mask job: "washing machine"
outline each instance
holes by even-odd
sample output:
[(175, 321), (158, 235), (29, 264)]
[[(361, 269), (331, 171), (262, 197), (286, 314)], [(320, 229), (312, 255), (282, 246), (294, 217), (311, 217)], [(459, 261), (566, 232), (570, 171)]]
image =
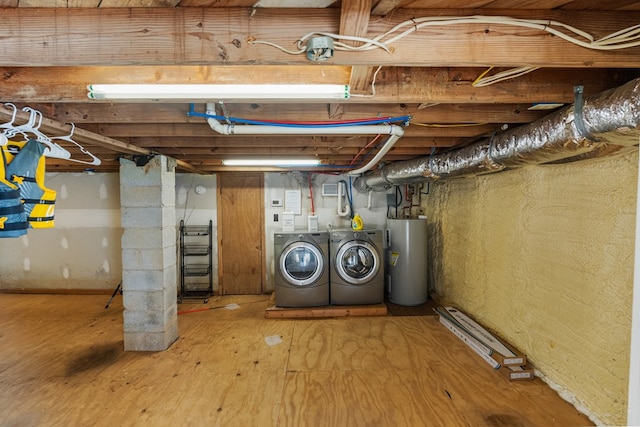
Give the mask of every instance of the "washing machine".
[(277, 307), (305, 307), (329, 305), (329, 232), (293, 232), (275, 232), (274, 237), (275, 281), (275, 302)]
[(366, 230), (356, 231), (350, 230), (335, 230), (331, 232), (330, 239), (331, 267), (330, 286), (331, 304), (340, 305), (357, 305), (382, 303), (384, 299), (384, 272), (383, 245), (383, 234), (381, 230)]

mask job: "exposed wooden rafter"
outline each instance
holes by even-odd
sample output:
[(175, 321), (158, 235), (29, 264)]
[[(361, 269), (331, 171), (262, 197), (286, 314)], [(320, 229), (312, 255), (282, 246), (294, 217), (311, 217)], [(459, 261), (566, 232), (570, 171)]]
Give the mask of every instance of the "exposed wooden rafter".
[[(0, 66), (145, 65), (177, 65), (307, 64), (306, 55), (289, 55), (273, 47), (261, 44), (250, 44), (254, 39), (265, 40), (291, 49), (299, 38), (310, 30), (336, 33), (340, 28), (340, 12), (332, 9), (314, 9), (172, 8), (71, 8), (65, 9), (11, 8), (3, 10), (2, 43), (0, 47)], [(408, 66), (544, 66), (585, 68), (594, 67), (640, 67), (640, 48), (610, 52), (595, 51), (576, 46), (542, 31), (497, 24), (462, 24), (446, 27), (434, 27), (411, 34), (394, 45), (392, 54), (381, 50), (362, 52), (341, 52), (333, 57), (332, 63), (341, 65), (394, 66), (401, 64)], [(638, 12), (576, 11), (570, 14), (554, 10), (502, 10), (486, 9), (487, 13), (535, 19), (553, 19), (572, 25), (595, 35), (604, 35), (636, 24), (640, 21)], [(477, 14), (477, 10), (406, 10), (398, 9), (393, 15), (368, 23), (368, 37), (373, 37), (417, 16), (457, 15), (462, 16)]]
[[(137, 155), (149, 155), (154, 153), (151, 150), (108, 137), (80, 128), (76, 127), (73, 133), (73, 140), (81, 144), (87, 144), (108, 149), (118, 153), (123, 153)], [(71, 125), (45, 117), (42, 117), (39, 128), (43, 133), (51, 133), (51, 135), (68, 135), (71, 130)], [(18, 111), (13, 118), (13, 110), (5, 106), (0, 106), (0, 120), (7, 122), (16, 119), (16, 124), (28, 122), (30, 114), (24, 111)], [(196, 173), (201, 172), (185, 161), (177, 160), (177, 166), (181, 169)]]
[[(290, 8), (254, 7), (256, 0), (0, 0), (0, 38), (0, 101), (36, 108), (56, 124), (48, 130), (60, 136), (69, 132), (69, 121), (77, 125), (74, 137), (103, 160), (100, 171), (118, 171), (120, 155), (161, 153), (180, 159), (179, 168), (209, 172), (224, 169), (220, 160), (231, 155), (316, 157), (326, 164), (348, 165), (363, 149), (370, 157), (378, 150), (373, 136), (334, 135), (226, 136), (215, 133), (202, 117), (188, 116), (188, 101), (128, 103), (88, 100), (86, 85), (100, 83), (326, 83), (351, 84), (352, 98), (334, 102), (301, 99), (273, 102), (225, 102), (225, 114), (246, 119), (288, 121), (331, 121), (406, 115), (412, 117), (404, 135), (385, 156), (385, 161), (399, 161), (427, 155), (432, 150), (453, 150), (486, 138), (506, 125), (511, 128), (534, 121), (550, 112), (528, 110), (535, 103), (573, 104), (575, 85), (583, 85), (585, 98), (640, 77), (640, 47), (604, 52), (577, 46), (541, 30), (498, 24), (461, 24), (423, 28), (390, 45), (390, 53), (380, 49), (363, 52), (337, 50), (329, 61), (310, 62), (304, 54), (288, 54), (271, 45), (255, 43), (264, 40), (295, 51), (298, 39), (310, 32), (324, 32), (373, 38), (401, 23), (418, 17), (494, 15), (533, 19), (552, 19), (578, 28), (598, 38), (640, 22), (640, 0), (613, 2), (570, 0), (537, 2), (513, 0), (361, 0), (324, 2), (317, 8)], [(540, 66), (535, 72), (480, 88), (472, 83), (491, 66), (490, 75), (515, 66)], [(75, 171), (85, 166), (52, 159), (46, 163), (49, 171)], [(287, 1), (289, 6), (307, 6), (321, 3)], [(375, 96), (371, 98), (373, 72), (382, 66), (375, 80)], [(194, 104), (195, 112), (205, 112), (205, 103)]]

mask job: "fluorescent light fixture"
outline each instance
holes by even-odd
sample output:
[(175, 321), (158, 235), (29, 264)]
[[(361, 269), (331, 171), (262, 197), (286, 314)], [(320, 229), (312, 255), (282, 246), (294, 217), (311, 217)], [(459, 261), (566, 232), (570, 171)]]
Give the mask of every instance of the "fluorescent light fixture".
[(320, 161), (315, 159), (228, 159), (222, 161), (225, 166), (277, 166), (284, 167), (307, 166), (316, 166), (320, 164)]
[(564, 105), (563, 103), (535, 103), (537, 104), (533, 104), (527, 109), (531, 111), (544, 110), (551, 110), (557, 108), (558, 108)]
[(87, 86), (89, 98), (99, 100), (233, 100), (245, 99), (249, 100), (328, 99), (350, 99), (349, 85), (331, 84), (95, 84)]

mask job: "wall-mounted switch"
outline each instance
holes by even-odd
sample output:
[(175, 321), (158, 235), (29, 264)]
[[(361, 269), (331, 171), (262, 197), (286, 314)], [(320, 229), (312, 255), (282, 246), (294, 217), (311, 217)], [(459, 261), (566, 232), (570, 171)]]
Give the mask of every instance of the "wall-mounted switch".
[(277, 214), (273, 214), (273, 220), (274, 222), (278, 222), (279, 220), (279, 215)]

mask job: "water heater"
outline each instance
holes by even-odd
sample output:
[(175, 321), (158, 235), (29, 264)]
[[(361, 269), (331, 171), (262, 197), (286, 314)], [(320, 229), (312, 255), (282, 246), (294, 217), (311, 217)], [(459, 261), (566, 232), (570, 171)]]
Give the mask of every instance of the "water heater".
[(395, 304), (406, 306), (413, 306), (425, 303), (428, 298), (428, 291), (427, 276), (428, 272), (427, 249), (427, 219), (387, 219), (386, 240), (387, 252), (386, 287), (389, 301)]

